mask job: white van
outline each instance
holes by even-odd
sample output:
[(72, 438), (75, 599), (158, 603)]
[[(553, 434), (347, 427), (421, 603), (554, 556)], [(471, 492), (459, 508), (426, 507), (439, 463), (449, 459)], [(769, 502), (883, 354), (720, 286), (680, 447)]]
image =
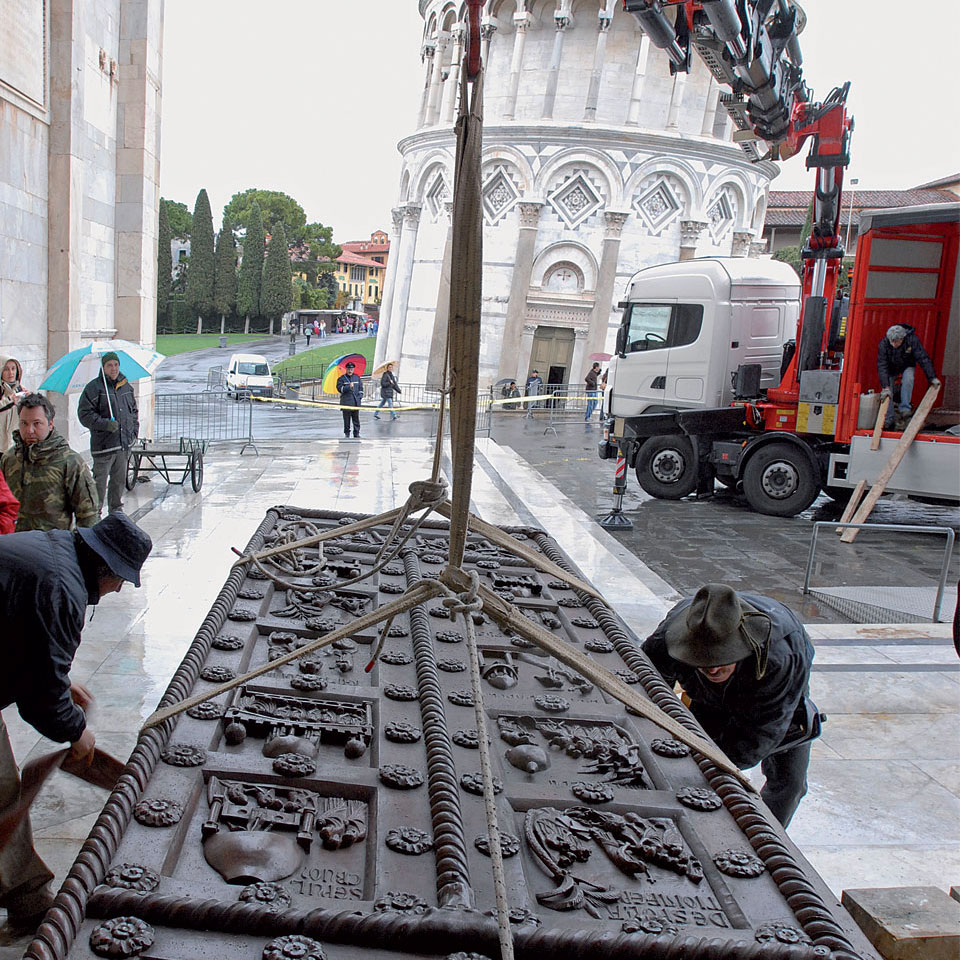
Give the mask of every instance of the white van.
[(238, 399), (242, 396), (273, 396), (273, 380), (269, 364), (264, 356), (251, 354), (233, 354), (230, 359), (225, 378), (225, 388), (228, 396), (232, 396)]

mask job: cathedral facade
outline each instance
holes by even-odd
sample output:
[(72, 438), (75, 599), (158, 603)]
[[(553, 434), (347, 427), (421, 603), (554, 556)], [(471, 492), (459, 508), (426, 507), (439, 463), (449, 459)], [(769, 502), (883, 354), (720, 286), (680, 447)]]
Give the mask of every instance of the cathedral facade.
[[(731, 122), (720, 100), (721, 88), (694, 54), (691, 73), (671, 75), (666, 56), (652, 44), (618, 0), (488, 0), (484, 7), (482, 52), (485, 68), (482, 176), (484, 241), (481, 383), (509, 377), (522, 382), (535, 366), (545, 381), (581, 383), (592, 352), (611, 352), (628, 278), (645, 266), (697, 256), (758, 256), (769, 182), (778, 170), (771, 162), (752, 162), (731, 138)], [(403, 160), (382, 308), (376, 360), (398, 359), (401, 379), (414, 383), (441, 382), (449, 287), (455, 120), (461, 63), (464, 56), (463, 5), (446, 0), (418, 0), (425, 25), (421, 50), (425, 78), (415, 132), (398, 144)]]

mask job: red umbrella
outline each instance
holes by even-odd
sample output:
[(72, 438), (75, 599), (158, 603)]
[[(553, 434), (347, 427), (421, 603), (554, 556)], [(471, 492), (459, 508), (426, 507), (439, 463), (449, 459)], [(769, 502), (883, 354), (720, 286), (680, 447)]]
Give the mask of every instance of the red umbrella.
[(597, 361), (604, 362), (608, 361), (612, 359), (612, 355), (608, 353), (598, 352), (590, 354), (588, 359), (592, 361)]

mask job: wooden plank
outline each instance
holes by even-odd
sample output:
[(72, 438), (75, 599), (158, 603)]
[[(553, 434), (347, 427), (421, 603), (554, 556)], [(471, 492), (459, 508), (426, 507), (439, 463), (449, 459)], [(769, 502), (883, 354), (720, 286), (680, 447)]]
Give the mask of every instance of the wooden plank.
[(882, 399), (878, 413), (871, 441), (870, 450), (875, 451), (879, 448), (883, 426), (887, 412), (892, 402), (892, 397), (888, 395)]
[[(890, 459), (877, 478), (859, 509), (855, 513), (852, 522), (863, 523), (873, 509), (924, 423), (940, 390), (940, 385), (930, 387), (918, 406), (907, 428), (903, 433)], [(850, 543), (855, 539), (858, 531), (849, 527), (841, 536), (841, 542)]]
[[(840, 519), (840, 523), (845, 523), (849, 522), (857, 508), (863, 496), (866, 485), (866, 480), (861, 479), (858, 483), (853, 492), (848, 502)], [(845, 532), (845, 528), (839, 527), (835, 531), (839, 535)]]

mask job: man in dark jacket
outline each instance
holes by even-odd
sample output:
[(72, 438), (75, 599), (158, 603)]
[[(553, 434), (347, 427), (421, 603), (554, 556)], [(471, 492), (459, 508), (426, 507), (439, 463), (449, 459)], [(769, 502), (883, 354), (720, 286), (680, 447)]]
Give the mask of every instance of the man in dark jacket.
[(66, 440), (54, 427), (54, 410), (47, 397), (31, 392), (18, 403), (19, 429), (13, 433), (14, 445), (0, 457), (0, 466), (13, 495), (21, 503), (16, 529), (19, 533), (34, 530), (69, 529), (75, 522), (78, 527), (91, 527), (98, 519), (98, 499), (93, 479), (82, 457), (70, 448)]
[[(528, 377), (525, 383), (525, 396), (538, 396), (542, 391), (543, 381), (539, 374), (538, 370), (534, 369)], [(537, 401), (526, 403), (526, 418), (532, 418), (534, 409), (537, 405)]]
[(601, 367), (600, 362), (594, 362), (585, 377), (585, 385), (588, 399), (586, 409), (585, 421), (589, 421), (594, 411), (598, 405), (597, 397), (598, 393), (598, 383)]
[[(909, 420), (912, 412), (912, 398), (916, 365), (920, 366), (932, 387), (941, 385), (931, 360), (914, 331), (914, 326), (895, 324), (890, 327), (878, 346), (878, 370), (881, 386), (881, 397), (889, 397), (891, 401), (885, 418), (884, 429), (891, 430), (896, 427), (903, 428)], [(893, 394), (896, 377), (901, 376), (899, 403), (895, 408)]]
[[(355, 365), (352, 361), (345, 365), (346, 372), (337, 379), (337, 390), (340, 395), (340, 406), (346, 408), (358, 408), (362, 405), (363, 389), (361, 378), (354, 373)], [(352, 422), (354, 438), (359, 439), (360, 435), (359, 409), (342, 409), (344, 437), (350, 439), (350, 427)]]
[(110, 514), (121, 510), (127, 461), (130, 448), (137, 439), (139, 431), (138, 409), (133, 388), (126, 378), (121, 375), (118, 355), (114, 352), (106, 352), (101, 359), (101, 374), (86, 385), (81, 395), (78, 407), (78, 419), (91, 433), (91, 452), (93, 459), (93, 473), (96, 484), (101, 512), (106, 498)]
[(707, 584), (694, 597), (679, 602), (644, 643), (642, 648), (669, 685), (678, 681), (690, 700), (690, 709), (706, 731), (733, 762), (743, 769), (759, 764), (766, 779), (761, 796), (780, 823), (786, 828), (806, 791), (810, 741), (777, 752), (780, 747), (794, 738), (787, 735), (796, 718), (805, 717), (805, 703), (814, 649), (799, 619), (783, 604), (761, 595), (739, 594), (724, 584)]
[[(393, 364), (387, 364), (386, 369), (381, 377), (380, 385), (381, 401), (379, 405), (378, 410), (386, 405), (390, 410), (392, 420), (398, 419), (399, 415), (394, 413), (394, 394), (399, 395), (401, 392), (398, 382), (393, 372)], [(379, 413), (374, 413), (374, 419), (379, 419)]]
[[(3, 624), (4, 669), (0, 675), (0, 709), (15, 703), (22, 718), (44, 736), (56, 742), (69, 742), (74, 759), (90, 759), (96, 739), (86, 724), (84, 709), (93, 699), (81, 685), (70, 683), (69, 672), (81, 637), (86, 607), (112, 592), (119, 592), (124, 581), (140, 586), (140, 570), (152, 547), (150, 537), (123, 514), (112, 515), (92, 527), (69, 531), (33, 531), (0, 537), (0, 620)], [(35, 926), (52, 901), (49, 882), (54, 877), (34, 850), (29, 818), (25, 818), (0, 850), (0, 904), (8, 910), (8, 922), (16, 927)], [(5, 809), (20, 797), (20, 777), (5, 728), (0, 718), (0, 809)]]

